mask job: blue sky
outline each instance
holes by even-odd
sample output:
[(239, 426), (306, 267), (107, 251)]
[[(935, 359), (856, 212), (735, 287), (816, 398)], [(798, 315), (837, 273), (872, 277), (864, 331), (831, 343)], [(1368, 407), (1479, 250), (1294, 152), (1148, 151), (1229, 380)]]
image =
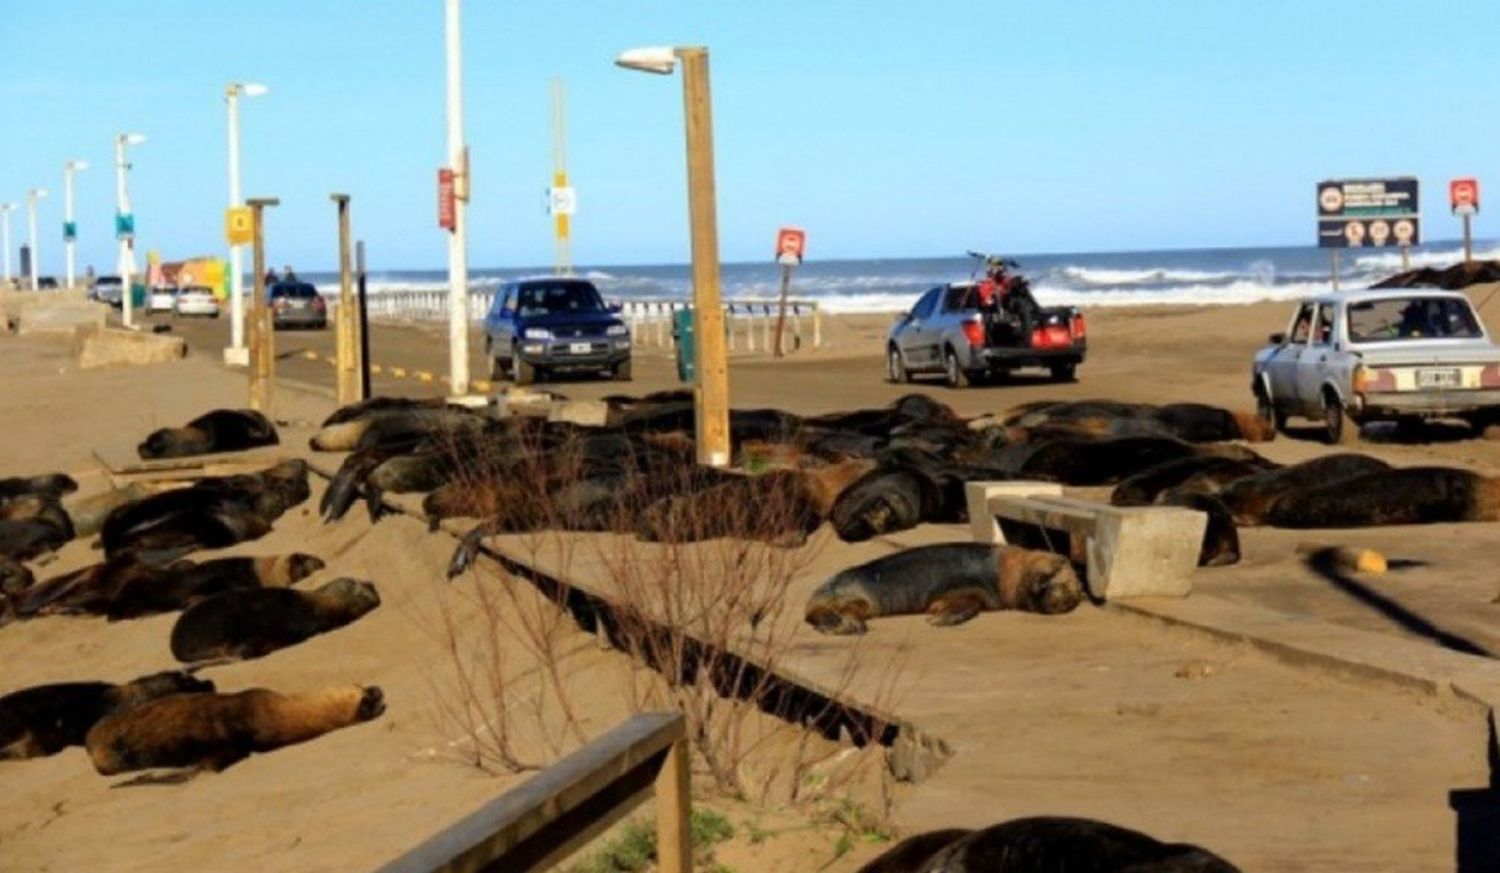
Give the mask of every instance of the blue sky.
[[(465, 2), (466, 131), (473, 157), (470, 262), (477, 268), (550, 264), (553, 245), (540, 197), (551, 173), (548, 80), (567, 81), (570, 173), (580, 195), (573, 250), (579, 264), (684, 262), (688, 257), (681, 81), (618, 70), (611, 59), (628, 46), (701, 43), (711, 48), (721, 247), (726, 261), (767, 258), (779, 223), (807, 227), (810, 258), (953, 255), (973, 246), (1019, 253), (1312, 243), (1313, 182), (1331, 176), (1414, 174), (1421, 177), (1428, 238), (1457, 234), (1446, 207), (1446, 179), (1469, 173), (1500, 185), (1500, 114), (1492, 110), (1500, 58), (1484, 41), (1500, 27), (1500, 3), (1288, 2), (850, 2), (846, 1)], [(113, 134), (132, 129), (151, 139), (133, 151), (131, 186), (141, 244), (172, 258), (222, 250), (222, 211), (227, 199), (224, 83), (261, 80), (272, 94), (242, 103), (244, 193), (282, 198), (266, 226), (271, 261), (328, 270), (337, 255), (332, 190), (353, 194), (354, 225), (377, 268), (441, 268), (447, 243), (435, 223), (434, 173), (445, 155), (442, 0), (261, 0), (245, 4), (212, 0), (0, 0), (0, 201), (23, 201), (27, 187), (51, 189), (41, 208), (43, 272), (61, 273), (62, 163), (72, 156), (92, 163), (77, 184), (80, 267), (112, 268)], [(24, 236), (24, 210), (13, 215), (13, 238)]]

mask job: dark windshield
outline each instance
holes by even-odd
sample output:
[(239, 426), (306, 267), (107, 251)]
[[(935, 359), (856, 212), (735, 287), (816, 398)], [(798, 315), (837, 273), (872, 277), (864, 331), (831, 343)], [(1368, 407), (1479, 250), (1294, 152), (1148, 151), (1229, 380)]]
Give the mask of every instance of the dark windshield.
[(605, 306), (596, 289), (590, 284), (583, 282), (568, 282), (551, 284), (526, 284), (519, 288), (518, 305), (519, 315), (532, 316), (560, 313), (605, 311)]
[(296, 284), (278, 284), (273, 286), (271, 290), (271, 297), (310, 298), (318, 296), (314, 285), (304, 283)]
[(1441, 297), (1405, 297), (1350, 303), (1348, 307), (1348, 330), (1351, 341), (1357, 343), (1432, 338), (1472, 339), (1482, 337), (1482, 331), (1467, 301), (1459, 298)]

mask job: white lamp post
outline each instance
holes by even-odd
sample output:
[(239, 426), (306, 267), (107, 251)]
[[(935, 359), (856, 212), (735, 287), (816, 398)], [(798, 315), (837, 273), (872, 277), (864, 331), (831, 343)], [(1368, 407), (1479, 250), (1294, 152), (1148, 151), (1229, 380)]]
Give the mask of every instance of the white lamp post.
[(144, 143), (147, 139), (143, 134), (118, 134), (115, 139), (115, 151), (117, 175), (117, 205), (116, 232), (119, 243), (119, 271), (122, 283), (122, 322), (127, 327), (132, 327), (132, 275), (134, 271), (134, 258), (133, 251), (134, 235), (133, 220), (126, 185), (126, 173), (130, 166), (126, 159), (126, 146)]
[(65, 214), (64, 237), (66, 257), (66, 287), (71, 289), (75, 282), (75, 250), (76, 228), (74, 217), (73, 175), (75, 171), (87, 169), (88, 165), (86, 161), (76, 159), (65, 162)]
[(446, 76), (447, 106), (447, 139), (449, 168), (453, 174), (453, 226), (449, 241), (449, 300), (450, 390), (455, 397), (468, 393), (470, 379), (468, 353), (468, 287), (466, 253), (466, 208), (469, 195), (469, 165), (463, 134), (460, 0), (445, 0)]
[(697, 459), (700, 464), (719, 467), (728, 465), (730, 457), (728, 364), (720, 285), (720, 270), (717, 237), (711, 113), (707, 49), (703, 47), (654, 47), (627, 50), (615, 61), (620, 67), (663, 75), (672, 74), (679, 59), (683, 66), (685, 120), (691, 236), (695, 354), (695, 408)]
[(5, 287), (9, 288), (12, 278), (11, 246), (10, 231), (10, 214), (16, 208), (14, 203), (2, 203), (0, 207), (0, 227), (3, 227), (3, 244), (4, 248), (3, 263)]
[[(225, 90), (228, 111), (228, 141), (229, 199), (231, 208), (243, 206), (240, 189), (238, 100), (240, 96), (254, 97), (266, 94), (270, 89), (259, 83), (230, 83)], [(243, 271), (241, 245), (230, 245), (230, 258), (231, 346), (224, 353), (225, 363), (244, 367), (249, 364), (248, 350), (245, 345), (244, 319)]]
[(28, 193), (29, 230), (30, 252), (30, 273), (29, 277), (31, 289), (35, 291), (39, 289), (38, 276), (39, 267), (37, 221), (36, 213), (38, 200), (47, 196), (47, 191), (43, 189), (31, 189)]

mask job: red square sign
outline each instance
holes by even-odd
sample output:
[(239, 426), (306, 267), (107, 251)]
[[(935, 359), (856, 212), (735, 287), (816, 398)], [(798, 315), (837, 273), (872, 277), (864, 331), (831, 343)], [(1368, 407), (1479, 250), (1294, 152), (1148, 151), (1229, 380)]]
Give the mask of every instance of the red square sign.
[(1479, 188), (1477, 179), (1471, 178), (1461, 178), (1450, 181), (1450, 202), (1453, 212), (1477, 212), (1479, 207)]
[(805, 232), (799, 228), (791, 227), (783, 227), (778, 232), (776, 247), (777, 260), (784, 262), (793, 259), (799, 264), (803, 259), (805, 247)]
[(456, 230), (456, 215), (454, 189), (454, 172), (448, 168), (440, 168), (438, 172), (438, 211), (439, 227), (451, 231)]

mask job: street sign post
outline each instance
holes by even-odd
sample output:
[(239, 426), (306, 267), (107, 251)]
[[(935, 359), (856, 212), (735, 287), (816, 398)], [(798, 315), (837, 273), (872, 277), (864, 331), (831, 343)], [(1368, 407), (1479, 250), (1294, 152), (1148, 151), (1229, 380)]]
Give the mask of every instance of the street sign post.
[(132, 240), (134, 237), (134, 223), (133, 214), (129, 213), (117, 213), (115, 218), (116, 236), (118, 240)]
[(1404, 266), (1408, 263), (1409, 247), (1420, 244), (1419, 184), (1415, 177), (1401, 177), (1328, 180), (1317, 183), (1317, 241), (1319, 247), (1331, 249), (1332, 279), (1333, 289), (1338, 290), (1338, 249), (1348, 248), (1396, 246), (1400, 248)]
[(65, 242), (72, 242), (76, 240), (76, 221), (65, 221), (63, 227), (63, 238)]
[(1451, 180), (1449, 185), (1450, 205), (1453, 213), (1461, 216), (1463, 225), (1463, 246), (1465, 263), (1469, 263), (1472, 258), (1471, 231), (1471, 216), (1479, 211), (1479, 185), (1477, 179), (1470, 177)]
[(254, 240), (254, 221), (253, 212), (249, 207), (237, 206), (226, 209), (225, 218), (226, 236), (229, 246), (235, 246), (253, 244)]
[(802, 263), (805, 248), (806, 234), (802, 229), (791, 227), (781, 227), (778, 232), (776, 244), (776, 260), (782, 267), (782, 278), (775, 336), (774, 355), (779, 358), (784, 355), (783, 341), (785, 317), (792, 269)]

